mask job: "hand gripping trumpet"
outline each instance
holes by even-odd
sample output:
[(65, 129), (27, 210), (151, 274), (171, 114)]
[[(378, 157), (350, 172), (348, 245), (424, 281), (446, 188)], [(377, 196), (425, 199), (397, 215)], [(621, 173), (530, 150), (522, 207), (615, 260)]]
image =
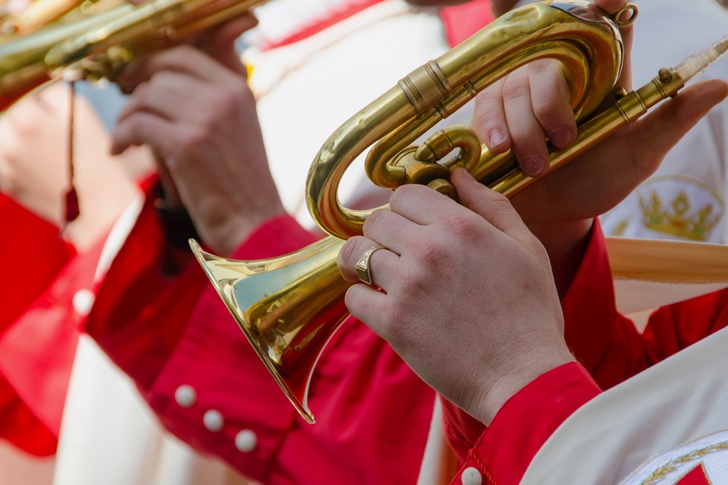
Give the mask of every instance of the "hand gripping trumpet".
[[(346, 238), (361, 233), (363, 223), (371, 211), (354, 211), (340, 205), (337, 194), (338, 185), (349, 164), (371, 144), (365, 166), (368, 176), (377, 185), (392, 188), (408, 183), (426, 184), (439, 191), (450, 194), (449, 173), (455, 165), (465, 166), (477, 179), (510, 197), (533, 181), (522, 173), (509, 153), (493, 156), (469, 127), (453, 126), (434, 134), (418, 147), (407, 146), (442, 119), (464, 105), (490, 84), (524, 64), (540, 58), (557, 58), (564, 64), (572, 95), (571, 103), (577, 118), (580, 133), (569, 148), (549, 150), (552, 170), (580, 154), (621, 127), (636, 120), (658, 102), (677, 93), (688, 79), (700, 72), (728, 48), (728, 38), (673, 68), (661, 69), (657, 77), (631, 94), (614, 88), (622, 66), (623, 52), (618, 19), (633, 22), (637, 9), (629, 4), (613, 18), (582, 1), (562, 2), (543, 1), (511, 11), (447, 53), (412, 72), (390, 90), (349, 119), (323, 144), (310, 169), (306, 186), (308, 208), (316, 222), (331, 236), (292, 254), (259, 261), (234, 261), (203, 252), (195, 241), (189, 241), (196, 257), (253, 347), (296, 409), (309, 424), (315, 422), (307, 403), (309, 385), (315, 364), (330, 337), (347, 315), (343, 296), (350, 285), (340, 277), (335, 260)], [(589, 117), (612, 94), (617, 100), (612, 107), (595, 116)], [(458, 155), (441, 161), (452, 152)]]
[(79, 15), (75, 20), (51, 25), (27, 35), (14, 36), (0, 44), (0, 111), (4, 110), (30, 91), (54, 78), (68, 76), (74, 79), (100, 80), (105, 79), (112, 81), (122, 68), (140, 54), (173, 45), (201, 32), (245, 13), (267, 0), (151, 0), (137, 5), (125, 3), (95, 14)]

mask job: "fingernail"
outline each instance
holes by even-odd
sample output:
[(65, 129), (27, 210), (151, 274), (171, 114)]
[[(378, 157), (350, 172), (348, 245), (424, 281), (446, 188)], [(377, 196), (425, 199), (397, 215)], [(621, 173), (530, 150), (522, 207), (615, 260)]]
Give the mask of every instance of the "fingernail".
[(489, 143), (491, 147), (494, 147), (504, 142), (506, 138), (504, 133), (498, 130), (494, 130), (490, 132), (489, 137)]
[(544, 163), (541, 157), (537, 156), (529, 156), (524, 159), (524, 170), (527, 176), (536, 176), (541, 173), (544, 167)]
[(565, 128), (561, 128), (551, 133), (549, 137), (550, 141), (556, 146), (561, 147), (567, 145), (571, 140), (572, 136), (570, 131)]

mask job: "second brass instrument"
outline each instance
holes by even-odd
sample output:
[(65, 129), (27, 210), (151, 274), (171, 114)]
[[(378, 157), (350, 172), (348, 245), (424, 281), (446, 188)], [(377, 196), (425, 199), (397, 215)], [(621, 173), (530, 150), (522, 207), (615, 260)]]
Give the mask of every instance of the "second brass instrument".
[(24, 95), (53, 78), (68, 76), (74, 79), (87, 79), (92, 80), (107, 79), (112, 81), (121, 69), (138, 55), (178, 43), (194, 35), (245, 13), (267, 0), (151, 0), (138, 5), (127, 3), (97, 14), (81, 16), (78, 20), (48, 26), (31, 34), (13, 37), (0, 44), (0, 111), (4, 110)]

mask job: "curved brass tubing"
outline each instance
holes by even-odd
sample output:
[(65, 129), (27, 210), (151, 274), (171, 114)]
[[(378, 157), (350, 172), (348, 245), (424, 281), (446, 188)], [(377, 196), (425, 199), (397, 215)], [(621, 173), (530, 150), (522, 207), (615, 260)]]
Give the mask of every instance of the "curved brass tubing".
[[(616, 100), (612, 106), (599, 114), (587, 117), (611, 92), (620, 70), (622, 49), (615, 26), (607, 17), (596, 17), (582, 3), (558, 4), (546, 2), (517, 9), (437, 60), (422, 67), (347, 122), (325, 143), (311, 168), (308, 183), (309, 206), (320, 226), (333, 235), (295, 253), (261, 261), (233, 261), (207, 254), (192, 240), (193, 251), (259, 356), (304, 419), (314, 421), (307, 404), (309, 384), (316, 361), (333, 332), (348, 315), (344, 303), (344, 293), (350, 285), (339, 276), (335, 260), (346, 238), (359, 232), (364, 220), (371, 211), (353, 212), (338, 205), (336, 193), (338, 182), (350, 162), (370, 143), (382, 139), (370, 152), (367, 166), (370, 177), (381, 186), (395, 187), (404, 183), (423, 183), (447, 191), (447, 178), (453, 165), (465, 165), (482, 183), (510, 197), (534, 181), (523, 174), (508, 153), (495, 157), (480, 146), (471, 128), (453, 125), (427, 139), (421, 147), (405, 147), (438, 120), (454, 110), (499, 76), (532, 59), (554, 55), (568, 64), (574, 95), (572, 103), (579, 119), (577, 139), (567, 149), (549, 149), (551, 170), (569, 161), (625, 125), (634, 122), (660, 101), (673, 96), (695, 75), (728, 51), (728, 37), (672, 68), (662, 68), (654, 79), (631, 93), (614, 92)], [(458, 150), (458, 156), (438, 164), (440, 158)]]
[[(366, 170), (373, 182), (380, 186), (393, 188), (409, 182), (402, 169), (389, 162), (402, 150), (438, 122), (463, 106), (491, 83), (519, 67), (536, 59), (547, 57), (561, 59), (572, 91), (572, 104), (578, 119), (583, 119), (595, 110), (611, 92), (620, 74), (623, 52), (621, 39), (615, 22), (604, 13), (588, 9), (585, 2), (550, 2), (546, 1), (518, 8), (501, 17), (449, 52), (412, 72), (393, 88), (349, 119), (326, 141), (311, 166), (307, 183), (307, 202), (309, 211), (316, 222), (331, 235), (343, 238), (359, 233), (369, 211), (356, 211), (342, 207), (338, 200), (338, 185), (347, 168), (365, 149), (374, 144), (367, 159)], [(477, 179), (485, 169), (477, 166), (472, 172)]]
[[(605, 13), (589, 10), (585, 2), (558, 3), (546, 1), (517, 9), (496, 21), (456, 48), (416, 70), (379, 98), (351, 118), (325, 142), (310, 169), (307, 186), (307, 201), (310, 212), (321, 227), (333, 236), (292, 254), (260, 261), (234, 261), (203, 252), (195, 241), (190, 241), (193, 252), (255, 350), (287, 396), (306, 421), (313, 424), (314, 418), (307, 405), (309, 385), (314, 366), (329, 338), (347, 316), (343, 297), (349, 285), (338, 274), (336, 259), (345, 238), (360, 232), (364, 220), (371, 211), (353, 211), (340, 206), (336, 192), (339, 181), (349, 164), (368, 147), (376, 142), (367, 160), (368, 173), (375, 183), (388, 188), (414, 182), (435, 185), (438, 190), (447, 191), (450, 168), (455, 165), (467, 166), (477, 177), (501, 171), (491, 169), (475, 135), (468, 127), (450, 127), (434, 135), (418, 148), (406, 147), (436, 123), (464, 105), (481, 90), (502, 76), (533, 59), (555, 57), (563, 61), (573, 94), (572, 104), (580, 119), (594, 111), (611, 92), (620, 72), (623, 50), (617, 26)], [(454, 158), (439, 164), (439, 159), (453, 151), (458, 153)]]

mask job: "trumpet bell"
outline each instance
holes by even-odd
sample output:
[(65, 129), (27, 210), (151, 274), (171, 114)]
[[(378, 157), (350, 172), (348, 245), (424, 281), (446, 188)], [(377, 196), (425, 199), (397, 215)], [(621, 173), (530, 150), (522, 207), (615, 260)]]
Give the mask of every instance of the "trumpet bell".
[(284, 256), (254, 261), (241, 261), (219, 257), (203, 251), (196, 241), (190, 240), (191, 248), (201, 266), (256, 352), (290, 401), (306, 421), (312, 424), (316, 421), (308, 406), (308, 395), (311, 376), (321, 351), (335, 331), (348, 315), (344, 303), (343, 295), (350, 285), (341, 278), (336, 263), (336, 257), (344, 242), (334, 238), (326, 238), (297, 252)]

